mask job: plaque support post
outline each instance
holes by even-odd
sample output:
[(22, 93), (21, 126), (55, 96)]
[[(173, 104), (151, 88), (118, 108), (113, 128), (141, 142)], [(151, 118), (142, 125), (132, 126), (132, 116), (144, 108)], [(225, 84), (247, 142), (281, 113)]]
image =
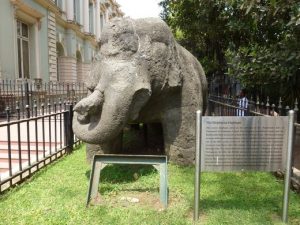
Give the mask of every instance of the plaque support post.
[(202, 117), (202, 113), (199, 109), (196, 113), (196, 132), (195, 134), (196, 138), (196, 142), (195, 163), (195, 177), (194, 196), (194, 221), (198, 221), (199, 219), (199, 214), (200, 194), (200, 186), (201, 166), (200, 164), (201, 160), (201, 137)]
[(289, 197), (289, 193), (291, 178), (291, 171), (292, 153), (293, 149), (294, 123), (294, 111), (292, 110), (290, 110), (288, 115), (288, 145), (286, 161), (286, 167), (285, 176), (284, 187), (283, 200), (283, 204), (282, 221), (285, 223), (289, 222), (288, 221), (288, 213)]

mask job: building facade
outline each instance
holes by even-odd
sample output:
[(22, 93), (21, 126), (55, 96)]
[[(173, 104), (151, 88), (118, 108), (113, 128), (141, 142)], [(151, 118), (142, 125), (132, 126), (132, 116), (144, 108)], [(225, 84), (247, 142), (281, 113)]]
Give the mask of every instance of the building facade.
[(91, 64), (96, 53), (99, 47), (102, 29), (110, 18), (124, 16), (115, 0), (2, 0), (0, 3), (0, 79), (24, 79), (48, 81), (75, 82), (81, 82), (90, 69)]

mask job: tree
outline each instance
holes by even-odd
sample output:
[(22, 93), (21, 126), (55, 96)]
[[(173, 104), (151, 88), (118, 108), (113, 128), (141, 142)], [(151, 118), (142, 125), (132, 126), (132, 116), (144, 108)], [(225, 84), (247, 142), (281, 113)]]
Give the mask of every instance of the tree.
[(254, 32), (254, 38), (247, 44), (235, 49), (228, 48), (226, 52), (226, 59), (228, 67), (227, 74), (240, 80), (244, 86), (257, 92), (259, 90), (265, 95), (272, 96), (278, 98), (281, 94), (285, 101), (292, 104), (295, 99), (300, 96), (300, 30), (300, 4), (295, 1), (250, 1), (250, 3), (242, 6), (247, 8), (245, 13), (252, 14), (252, 19), (257, 24), (257, 28)]
[(248, 0), (244, 1), (236, 0), (165, 0), (160, 3), (163, 7), (162, 17), (172, 29), (178, 41), (195, 55), (200, 60), (204, 67), (208, 76), (225, 74), (238, 80), (246, 87), (254, 91), (260, 90), (265, 95), (269, 94), (276, 95), (273, 90), (280, 90), (279, 94), (283, 94), (286, 99), (293, 100), (299, 95), (300, 77), (299, 71), (300, 57), (300, 2), (295, 0)]

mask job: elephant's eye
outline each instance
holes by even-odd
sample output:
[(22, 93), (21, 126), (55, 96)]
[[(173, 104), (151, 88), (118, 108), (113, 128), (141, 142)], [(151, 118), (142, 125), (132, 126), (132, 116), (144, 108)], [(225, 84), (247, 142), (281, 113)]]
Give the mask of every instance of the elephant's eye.
[(94, 88), (88, 88), (88, 90), (91, 94), (92, 93), (94, 92)]

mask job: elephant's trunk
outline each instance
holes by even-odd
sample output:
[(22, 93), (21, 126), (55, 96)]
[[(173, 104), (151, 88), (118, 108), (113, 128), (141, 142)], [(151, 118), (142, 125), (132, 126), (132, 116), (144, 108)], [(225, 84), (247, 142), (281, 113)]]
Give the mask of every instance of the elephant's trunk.
[(104, 99), (103, 97), (103, 93), (98, 90), (95, 90), (92, 94), (82, 100), (77, 104), (75, 105), (74, 110), (76, 113), (77, 119), (81, 124), (85, 124), (89, 123), (91, 118), (90, 117), (91, 115), (100, 114), (101, 114), (101, 110)]
[(133, 94), (128, 94), (128, 90), (129, 91), (133, 92), (127, 88), (127, 94), (124, 94), (124, 89), (123, 92), (112, 91), (106, 93), (104, 99), (102, 93), (98, 91), (94, 91), (91, 95), (79, 102), (74, 108), (73, 130), (78, 138), (88, 143), (95, 144), (99, 144), (110, 141), (117, 137), (122, 130), (128, 117), (128, 112), (132, 98)]

